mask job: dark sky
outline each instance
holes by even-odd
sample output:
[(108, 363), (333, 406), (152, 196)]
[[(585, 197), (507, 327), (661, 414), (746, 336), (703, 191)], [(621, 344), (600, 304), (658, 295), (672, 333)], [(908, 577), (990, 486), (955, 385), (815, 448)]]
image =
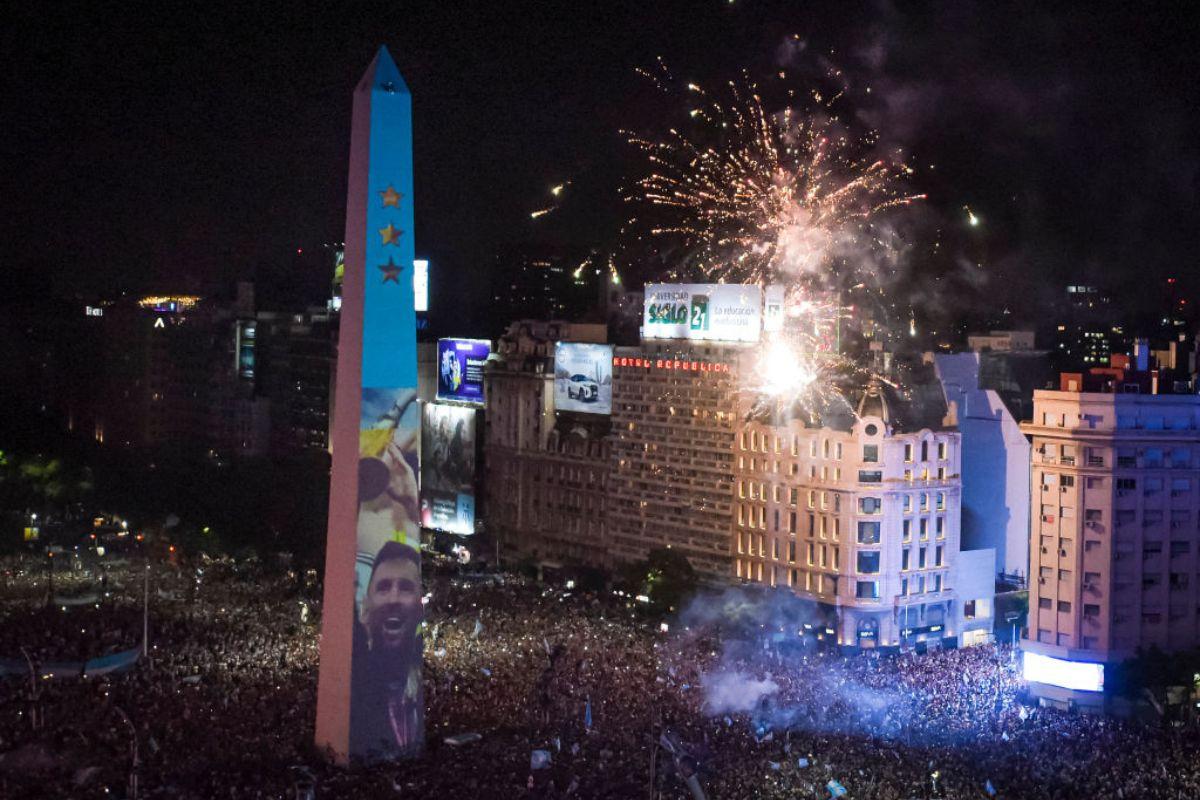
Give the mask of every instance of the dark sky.
[[(635, 161), (617, 129), (662, 128), (678, 115), (633, 72), (661, 54), (677, 75), (709, 82), (812, 65), (831, 52), (853, 85), (872, 85), (871, 103), (856, 109), (860, 119), (915, 154), (916, 188), (931, 194), (925, 212), (945, 242), (940, 273), (983, 261), (986, 268), (971, 277), (989, 298), (1020, 305), (1040, 286), (1079, 280), (1143, 289), (1167, 274), (1193, 274), (1200, 242), (1197, 24), (1183, 3), (1098, 10), (1090, 4), (768, 2), (713, 0), (670, 2), (455, 3), (394, 1), (380, 4), (245, 4), (231, 15), (209, 11), (208, 5), (29, 4), (0, 29), (1, 71), (0, 267), (15, 299), (34, 277), (47, 276), (52, 286), (111, 295), (121, 289), (208, 287), (240, 276), (317, 286), (325, 279), (294, 251), (342, 239), (351, 90), (379, 44), (388, 44), (415, 97), (417, 251), (434, 261), (435, 313), (471, 306), (483, 297), (457, 288), (485, 285), (493, 254), (504, 244), (549, 238), (586, 245), (611, 241), (620, 215), (616, 187)], [(549, 185), (572, 179), (562, 211), (533, 223), (528, 213), (545, 204)], [(985, 220), (980, 229), (964, 231), (964, 204)], [(784, 46), (795, 33), (804, 48)]]

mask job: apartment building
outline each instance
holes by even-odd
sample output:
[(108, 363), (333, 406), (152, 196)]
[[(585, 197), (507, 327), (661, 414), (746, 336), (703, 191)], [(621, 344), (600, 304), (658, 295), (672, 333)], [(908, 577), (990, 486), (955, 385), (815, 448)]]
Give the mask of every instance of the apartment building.
[(1063, 390), (1034, 392), (1034, 418), (1021, 427), (1032, 438), (1031, 569), (1028, 628), (1021, 641), (1026, 654), (1026, 674), (1036, 694), (1051, 703), (1102, 707), (1103, 666), (1133, 656), (1139, 648), (1157, 647), (1168, 652), (1200, 644), (1200, 519), (1200, 397), (1193, 394), (1144, 394), (1146, 381), (1118, 379), (1105, 384), (1105, 391), (1080, 391), (1079, 376), (1063, 375)]

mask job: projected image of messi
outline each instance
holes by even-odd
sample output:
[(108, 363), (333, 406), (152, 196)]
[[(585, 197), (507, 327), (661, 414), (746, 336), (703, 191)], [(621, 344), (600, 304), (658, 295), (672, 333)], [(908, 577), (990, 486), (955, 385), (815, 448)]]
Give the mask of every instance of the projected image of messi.
[(422, 620), (417, 444), (419, 416), (414, 390), (363, 389), (360, 431), (356, 581), (356, 610), (351, 698), (353, 750), (384, 758), (414, 753), (421, 748), (421, 717), (423, 705), (421, 687), (422, 640), (418, 631)]

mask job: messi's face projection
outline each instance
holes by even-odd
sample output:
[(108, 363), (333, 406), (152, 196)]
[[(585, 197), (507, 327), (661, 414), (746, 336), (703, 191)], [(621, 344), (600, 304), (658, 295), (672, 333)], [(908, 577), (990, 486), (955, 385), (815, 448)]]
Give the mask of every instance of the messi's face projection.
[(392, 559), (379, 564), (372, 575), (362, 607), (361, 617), (368, 634), (369, 647), (374, 651), (398, 651), (412, 646), (417, 626), (421, 617), (420, 578), (418, 565), (406, 559)]

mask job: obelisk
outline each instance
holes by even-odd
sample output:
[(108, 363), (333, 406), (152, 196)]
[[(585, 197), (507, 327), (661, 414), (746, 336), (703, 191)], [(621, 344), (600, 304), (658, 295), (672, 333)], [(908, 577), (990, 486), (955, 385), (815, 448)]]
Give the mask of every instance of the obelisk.
[(414, 256), (411, 95), (389, 53), (382, 46), (354, 91), (345, 242), (345, 265), (331, 439), (332, 465), (315, 743), (341, 764), (352, 758), (376, 760), (417, 754), (423, 743), (423, 722), (419, 500), (417, 491), (419, 418), (417, 399), (415, 320), (412, 273)]

